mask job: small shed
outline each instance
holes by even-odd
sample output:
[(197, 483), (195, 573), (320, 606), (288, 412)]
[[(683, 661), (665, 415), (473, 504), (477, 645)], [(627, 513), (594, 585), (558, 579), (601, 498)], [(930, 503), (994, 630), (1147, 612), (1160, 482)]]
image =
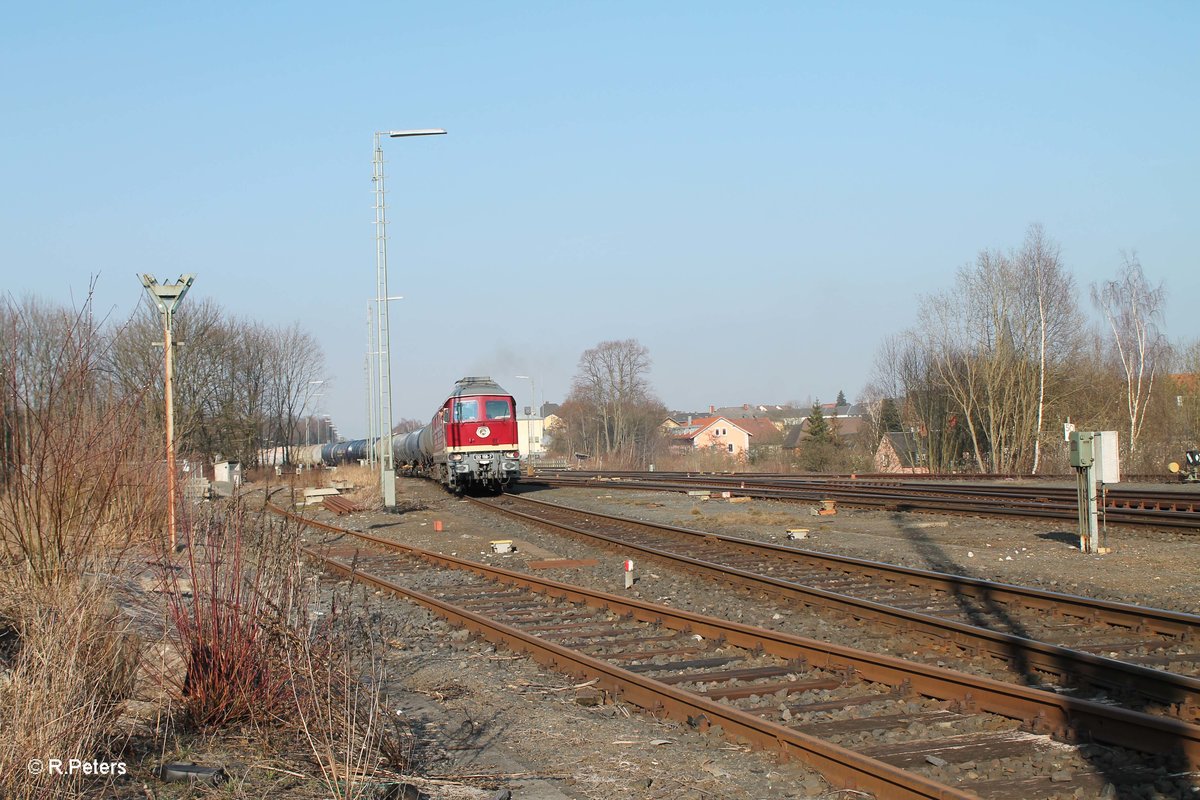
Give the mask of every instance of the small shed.
[(214, 482), (221, 483), (227, 483), (233, 486), (240, 486), (242, 482), (242, 467), (239, 461), (218, 461), (214, 466)]

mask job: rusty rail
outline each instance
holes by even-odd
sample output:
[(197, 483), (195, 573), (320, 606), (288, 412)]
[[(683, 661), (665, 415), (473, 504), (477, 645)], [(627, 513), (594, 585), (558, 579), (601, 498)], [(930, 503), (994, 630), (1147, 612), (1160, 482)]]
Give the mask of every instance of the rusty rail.
[(849, 567), (855, 566), (888, 574), (899, 580), (923, 580), (961, 594), (988, 592), (1005, 601), (1020, 600), (1047, 611), (1057, 610), (1080, 619), (1101, 619), (1111, 624), (1195, 641), (1200, 632), (1196, 616), (1137, 607), (1021, 587), (993, 584), (979, 580), (794, 549), (766, 543), (619, 517), (516, 496), (506, 496), (497, 501), (473, 500), (476, 504), (534, 524), (546, 525), (615, 547), (631, 550), (713, 577), (719, 581), (798, 602), (840, 610), (858, 618), (904, 630), (923, 632), (970, 652), (982, 652), (1004, 660), (1025, 664), (1065, 681), (1136, 693), (1174, 716), (1192, 720), (1200, 718), (1200, 679), (1108, 658), (1083, 651), (915, 611), (791, 581), (757, 571), (732, 566), (656, 546), (636, 543), (615, 533), (603, 533), (501, 505), (511, 501), (586, 517), (714, 543), (722, 543), (784, 559), (809, 558)]
[[(857, 650), (643, 602), (457, 558), (293, 515), (271, 505), (271, 510), (312, 526), (417, 557), (447, 568), (463, 570), (503, 583), (683, 631), (693, 632), (740, 647), (832, 669), (858, 673), (867, 679), (895, 686), (908, 685), (919, 694), (1018, 719), (1034, 729), (1074, 740), (1089, 739), (1148, 753), (1176, 752), (1194, 767), (1200, 765), (1200, 727), (1177, 720), (1158, 717)], [(311, 547), (305, 553), (338, 571), (409, 598), (491, 640), (530, 655), (547, 666), (577, 676), (597, 679), (606, 690), (648, 710), (660, 711), (682, 722), (702, 720), (721, 725), (727, 736), (745, 739), (762, 748), (778, 751), (812, 765), (838, 786), (851, 786), (890, 798), (966, 798), (972, 795), (697, 695), (542, 639), (469, 610), (376, 576), (370, 576)]]

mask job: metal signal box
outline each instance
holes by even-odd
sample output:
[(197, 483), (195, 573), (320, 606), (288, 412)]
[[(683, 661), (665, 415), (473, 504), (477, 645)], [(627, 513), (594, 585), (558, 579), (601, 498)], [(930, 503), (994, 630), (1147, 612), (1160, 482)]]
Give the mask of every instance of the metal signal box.
[(1093, 444), (1094, 432), (1071, 431), (1069, 441), (1070, 463), (1072, 467), (1079, 468), (1091, 467), (1094, 463), (1094, 449)]

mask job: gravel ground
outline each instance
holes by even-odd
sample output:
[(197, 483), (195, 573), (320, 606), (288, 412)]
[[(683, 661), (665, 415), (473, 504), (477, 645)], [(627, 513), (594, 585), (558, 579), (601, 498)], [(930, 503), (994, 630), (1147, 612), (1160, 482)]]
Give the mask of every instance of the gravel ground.
[(388, 670), (394, 680), (387, 690), (425, 745), (417, 758), (417, 773), (461, 780), (480, 774), (496, 776), (491, 785), (507, 788), (518, 800), (564, 800), (568, 798), (687, 798), (816, 798), (828, 789), (821, 779), (797, 766), (777, 764), (773, 757), (728, 743), (718, 736), (686, 731), (673, 723), (658, 721), (623, 704), (579, 705), (573, 680), (544, 669), (527, 657), (514, 655), (472, 638), (421, 608), (379, 594), (372, 602), (373, 616), (393, 644)]
[(555, 489), (536, 492), (536, 497), (582, 508), (772, 542), (786, 542), (787, 528), (809, 528), (809, 538), (801, 544), (808, 549), (1118, 601), (1200, 614), (1200, 533), (1112, 528), (1103, 542), (1113, 551), (1103, 555), (1081, 554), (1075, 529), (1064, 521), (1028, 521), (845, 509), (830, 517), (812, 516), (808, 504), (763, 500), (733, 504), (719, 500), (703, 501), (680, 494), (584, 489)]
[[(517, 798), (821, 797), (829, 788), (801, 767), (776, 765), (764, 755), (746, 753), (723, 741), (614, 706), (585, 707), (573, 702), (570, 680), (513, 655), (472, 640), (416, 607), (378, 596), (377, 618), (397, 643), (390, 672), (404, 700), (400, 707), (431, 735), (427, 761), (433, 773), (462, 775), (464, 769), (514, 777), (505, 782)], [(787, 528), (808, 527), (810, 549), (1197, 613), (1197, 540), (1177, 533), (1111, 531), (1107, 556), (1081, 555), (1074, 532), (1063, 525), (843, 509), (834, 517), (811, 517), (808, 506), (774, 501), (703, 501), (680, 494), (594, 489), (538, 490), (537, 497), (579, 507), (768, 541), (784, 541)], [(548, 577), (623, 594), (622, 553), (555, 535), (482, 510), (449, 495), (430, 482), (401, 481), (401, 514), (362, 513), (336, 519), (322, 511), (316, 516), (429, 549), (523, 570), (528, 561), (549, 558), (595, 558), (599, 566), (538, 571)], [(744, 595), (655, 563), (636, 564), (637, 584), (627, 593), (641, 599), (890, 653), (893, 641), (857, 633), (839, 622), (772, 605), (749, 603)], [(515, 553), (491, 554), (489, 541), (513, 539)], [(936, 654), (916, 652), (901, 655), (940, 664)]]

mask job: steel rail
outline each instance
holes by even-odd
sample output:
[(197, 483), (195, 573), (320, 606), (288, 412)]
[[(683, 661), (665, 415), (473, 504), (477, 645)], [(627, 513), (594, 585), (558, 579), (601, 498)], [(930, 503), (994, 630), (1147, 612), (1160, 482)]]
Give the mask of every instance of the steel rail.
[[(802, 559), (822, 565), (834, 565), (858, 572), (873, 572), (896, 582), (916, 581), (949, 592), (1005, 603), (1016, 602), (1032, 608), (1124, 628), (1136, 629), (1176, 638), (1200, 637), (1200, 616), (1158, 608), (1141, 606), (998, 582), (812, 550), (615, 515), (514, 494), (506, 494), (502, 499), (570, 513), (589, 518), (607, 520), (619, 525), (631, 525), (697, 540), (722, 542), (784, 559)], [(504, 508), (490, 501), (476, 501), (481, 505), (499, 510)]]
[[(712, 491), (729, 491), (738, 496), (779, 500), (834, 500), (846, 506), (873, 509), (995, 516), (1073, 520), (1077, 519), (1076, 503), (1055, 504), (1037, 499), (1046, 493), (1032, 492), (1033, 499), (1002, 501), (957, 496), (923, 494), (905, 487), (843, 486), (826, 484), (788, 485), (765, 483), (757, 485), (751, 481), (736, 481), (737, 487), (728, 482), (700, 480), (689, 481), (625, 478), (611, 480), (582, 477), (551, 476), (528, 479), (525, 484), (539, 483), (549, 486), (574, 487), (582, 486), (629, 490), (690, 491), (705, 489)], [(1104, 507), (1106, 524), (1194, 530), (1200, 529), (1200, 512), (1126, 507), (1110, 504)]]
[[(805, 476), (781, 474), (725, 474), (638, 472), (602, 472), (580, 473), (548, 472), (552, 477), (565, 478), (590, 475), (602, 480), (664, 480), (718, 484), (725, 487), (744, 486), (759, 488), (819, 488), (837, 487), (849, 489), (876, 488), (904, 489), (906, 494), (996, 497), (1024, 497), (1028, 499), (1048, 499), (1052, 497), (1073, 502), (1077, 497), (1077, 490), (1074, 486), (1041, 485), (1032, 486), (1024, 483), (973, 481), (913, 480), (914, 476), (856, 475)], [(1110, 508), (1119, 508), (1131, 504), (1148, 505), (1185, 505), (1192, 509), (1200, 507), (1200, 491), (1180, 489), (1170, 490), (1135, 488), (1118, 485), (1106, 487), (1105, 497)]]
[[(883, 604), (653, 547), (559, 522), (552, 522), (521, 511), (492, 504), (472, 498), (477, 504), (535, 524), (548, 525), (585, 537), (703, 572), (722, 582), (808, 604), (831, 608), (871, 622), (934, 636), (970, 653), (985, 653), (1010, 662), (1021, 663), (1045, 673), (1119, 691), (1136, 690), (1139, 695), (1163, 706), (1175, 715), (1185, 719), (1200, 718), (1200, 679), (1120, 661), (1065, 647)], [(649, 528), (667, 527), (645, 522), (580, 511), (590, 517), (603, 517)], [(719, 541), (723, 537), (688, 530), (689, 535), (707, 536)], [(1162, 612), (1164, 624), (1173, 612)], [(555, 507), (553, 503), (525, 500)]]
[[(1096, 741), (1150, 754), (1177, 753), (1193, 768), (1200, 767), (1200, 726), (917, 663), (605, 593), (438, 553), (289, 513), (269, 503), (268, 508), (303, 524), (414, 556), (444, 567), (468, 571), (495, 581), (681, 631), (692, 632), (748, 650), (762, 652), (833, 671), (853, 670), (867, 680), (896, 686), (907, 685), (920, 695), (1023, 721), (1027, 728), (1071, 741)], [(836, 783), (874, 792), (887, 798), (966, 798), (974, 796), (783, 726), (545, 640), (463, 608), (332, 559), (314, 548), (304, 547), (304, 554), (346, 575), (408, 598), (495, 642), (530, 655), (548, 667), (573, 675), (596, 679), (608, 691), (654, 713), (660, 711), (683, 723), (719, 724), (730, 739), (740, 737), (761, 748), (778, 751), (809, 764)]]

